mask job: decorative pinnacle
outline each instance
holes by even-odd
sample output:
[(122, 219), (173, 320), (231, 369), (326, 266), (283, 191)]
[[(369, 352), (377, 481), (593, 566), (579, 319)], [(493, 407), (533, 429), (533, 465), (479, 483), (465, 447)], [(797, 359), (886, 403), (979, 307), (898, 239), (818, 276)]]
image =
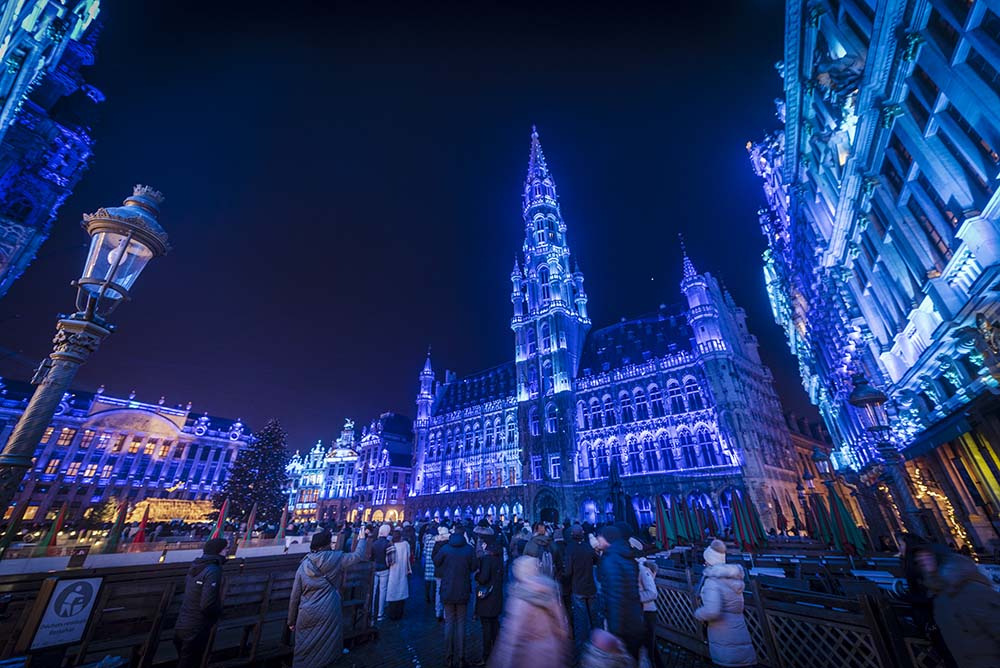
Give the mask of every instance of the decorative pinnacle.
[(136, 184), (133, 189), (133, 196), (142, 197), (153, 200), (157, 204), (162, 204), (165, 200), (165, 198), (161, 192), (149, 186), (138, 184)]
[(532, 125), (531, 144), (528, 171), (528, 180), (530, 181), (534, 178), (544, 178), (550, 175), (549, 173), (538, 135), (536, 126)]
[(683, 236), (680, 232), (678, 236), (683, 258), (683, 276), (685, 280), (697, 276), (697, 273), (687, 253)]

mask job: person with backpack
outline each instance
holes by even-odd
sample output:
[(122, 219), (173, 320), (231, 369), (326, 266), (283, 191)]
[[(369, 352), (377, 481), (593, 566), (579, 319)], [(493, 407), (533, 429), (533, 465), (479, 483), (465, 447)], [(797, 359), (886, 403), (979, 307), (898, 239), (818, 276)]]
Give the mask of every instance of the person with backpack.
[(439, 549), (434, 557), (435, 566), (440, 569), (441, 585), (439, 594), (444, 608), (445, 632), (445, 668), (461, 668), (465, 663), (464, 649), (465, 627), (468, 605), (471, 594), (471, 578), (477, 567), (474, 548), (466, 541), (463, 534), (456, 530), (449, 538), (447, 543)]
[(644, 625), (639, 594), (639, 576), (638, 565), (634, 558), (632, 549), (620, 528), (613, 525), (607, 525), (601, 528), (596, 540), (596, 546), (602, 553), (598, 566), (598, 577), (605, 606), (607, 630), (622, 640), (634, 660), (638, 662), (644, 639)]
[(173, 641), (178, 655), (177, 668), (196, 668), (201, 666), (212, 630), (222, 613), (222, 592), (223, 580), (222, 569), (228, 550), (228, 542), (223, 538), (214, 538), (205, 542), (202, 555), (193, 561), (185, 578), (185, 587), (181, 605), (175, 625)]
[(548, 534), (546, 526), (543, 522), (537, 522), (534, 526), (534, 534), (528, 542), (524, 549), (524, 555), (538, 559), (540, 573), (547, 577), (555, 579), (557, 576), (554, 558), (551, 547), (551, 540)]
[(478, 569), (476, 575), (476, 597), (474, 614), (479, 618), (482, 630), (483, 663), (488, 661), (499, 632), (499, 619), (503, 606), (504, 569), (500, 542), (497, 535), (484, 537), (484, 552), (478, 559)]
[(565, 561), (565, 578), (568, 583), (573, 602), (572, 629), (576, 653), (579, 658), (592, 629), (602, 627), (597, 602), (597, 590), (594, 574), (594, 568), (598, 562), (597, 553), (586, 539), (584, 528), (578, 524), (571, 527), (571, 539)]

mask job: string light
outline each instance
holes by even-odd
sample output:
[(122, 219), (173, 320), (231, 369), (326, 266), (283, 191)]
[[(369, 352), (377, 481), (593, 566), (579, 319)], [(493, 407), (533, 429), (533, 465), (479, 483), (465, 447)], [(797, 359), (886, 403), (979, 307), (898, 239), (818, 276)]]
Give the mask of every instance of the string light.
[[(916, 497), (920, 500), (927, 498), (935, 499), (940, 509), (943, 505), (945, 518), (951, 534), (958, 542), (972, 550), (972, 545), (964, 528), (958, 519), (953, 505), (945, 495), (933, 490), (925, 483), (920, 466), (915, 466), (912, 478), (917, 492)], [(976, 557), (974, 551), (972, 557)]]

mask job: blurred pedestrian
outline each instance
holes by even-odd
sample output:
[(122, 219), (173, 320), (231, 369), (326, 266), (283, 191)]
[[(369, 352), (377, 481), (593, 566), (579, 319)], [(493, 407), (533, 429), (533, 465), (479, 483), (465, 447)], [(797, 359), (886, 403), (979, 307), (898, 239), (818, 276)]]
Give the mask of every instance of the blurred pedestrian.
[(448, 542), (439, 549), (434, 557), (435, 566), (440, 569), (441, 585), (439, 594), (443, 607), (445, 626), (445, 668), (462, 668), (465, 663), (464, 645), (465, 635), (465, 624), (469, 600), (471, 595), (471, 576), (476, 570), (475, 550), (465, 539), (463, 534), (457, 531), (449, 537)]
[(498, 640), (492, 652), (489, 664), (490, 668), (521, 668), (527, 666), (558, 668), (570, 665), (569, 627), (562, 604), (557, 583), (550, 577), (542, 573), (538, 559), (528, 556), (517, 558), (512, 567), (514, 580), (508, 595), (503, 623)]
[(225, 538), (214, 538), (205, 542), (202, 555), (193, 561), (186, 575), (184, 592), (174, 629), (173, 641), (178, 655), (177, 668), (197, 668), (201, 666), (212, 630), (222, 613), (223, 566), (228, 552), (228, 544)]
[(1000, 594), (994, 590), (990, 581), (978, 569), (974, 561), (964, 556), (926, 545), (915, 547), (915, 559), (924, 576), (929, 591), (932, 595), (934, 619), (946, 645), (960, 668), (997, 668), (1000, 663)]
[(664, 668), (658, 649), (655, 629), (657, 616), (657, 604), (658, 592), (655, 581), (655, 576), (658, 568), (655, 562), (641, 557), (638, 561), (639, 567), (639, 588), (640, 600), (642, 604), (645, 627), (645, 648), (652, 668)]
[(634, 660), (638, 662), (640, 650), (644, 642), (644, 625), (638, 585), (639, 571), (632, 550), (620, 528), (611, 524), (601, 528), (596, 541), (597, 547), (602, 553), (598, 566), (598, 576), (604, 601), (607, 630), (622, 640)]
[(590, 640), (583, 652), (581, 659), (581, 668), (634, 668), (636, 663), (629, 653), (621, 640), (612, 634), (599, 628), (595, 628), (590, 635)]
[(693, 613), (696, 618), (708, 624), (708, 636), (710, 655), (714, 664), (720, 667), (748, 667), (757, 665), (757, 658), (744, 617), (744, 569), (740, 564), (726, 564), (726, 545), (716, 538), (702, 553), (706, 566), (703, 572), (703, 584), (699, 593), (702, 605)]
[(500, 542), (496, 536), (488, 536), (485, 541), (484, 554), (479, 557), (476, 578), (477, 585), (475, 607), (475, 615), (479, 618), (482, 629), (483, 662), (488, 661), (499, 632), (499, 619), (503, 606), (504, 570)]
[(343, 577), (343, 570), (364, 559), (366, 540), (363, 534), (359, 534), (354, 551), (348, 554), (331, 549), (332, 537), (328, 531), (323, 530), (313, 535), (310, 544), (310, 553), (303, 558), (296, 572), (290, 599), (287, 623), (294, 636), (294, 650), (292, 668), (321, 668), (333, 664), (343, 654), (342, 602), (339, 587)]

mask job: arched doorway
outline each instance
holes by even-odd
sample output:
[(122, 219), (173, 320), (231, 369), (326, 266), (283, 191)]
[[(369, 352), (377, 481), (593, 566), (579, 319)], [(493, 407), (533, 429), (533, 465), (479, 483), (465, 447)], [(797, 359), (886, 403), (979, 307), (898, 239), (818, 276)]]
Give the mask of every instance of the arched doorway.
[(583, 502), (581, 510), (581, 515), (582, 521), (595, 525), (597, 524), (598, 514), (597, 505), (591, 498)]
[(375, 510), (372, 515), (372, 522), (380, 522), (384, 520), (384, 514), (382, 510)]
[(556, 497), (550, 490), (544, 489), (535, 497), (534, 512), (534, 517), (537, 517), (540, 521), (547, 522), (557, 522), (559, 518), (559, 505)]
[(386, 512), (386, 521), (393, 522), (397, 520), (397, 511), (392, 509)]

